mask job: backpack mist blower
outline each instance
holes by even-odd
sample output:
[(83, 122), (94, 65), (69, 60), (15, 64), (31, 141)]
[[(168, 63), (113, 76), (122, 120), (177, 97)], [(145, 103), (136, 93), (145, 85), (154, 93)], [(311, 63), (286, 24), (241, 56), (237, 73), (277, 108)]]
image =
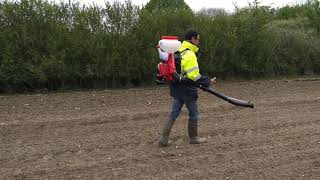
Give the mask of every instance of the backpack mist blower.
[[(181, 82), (181, 76), (177, 73), (177, 69), (178, 69), (182, 68), (180, 67), (181, 55), (179, 51), (178, 51), (181, 45), (181, 42), (179, 41), (177, 36), (162, 36), (161, 39), (158, 44), (157, 47), (159, 53), (159, 57), (161, 61), (158, 65), (158, 69), (157, 82), (160, 83), (170, 83), (174, 81)], [(186, 78), (187, 80), (188, 85), (194, 86), (199, 88), (216, 96), (217, 97), (237, 106), (247, 107), (252, 108), (254, 108), (254, 104), (249, 101), (245, 101), (230, 97), (218, 92), (212, 88), (203, 86), (193, 81)]]

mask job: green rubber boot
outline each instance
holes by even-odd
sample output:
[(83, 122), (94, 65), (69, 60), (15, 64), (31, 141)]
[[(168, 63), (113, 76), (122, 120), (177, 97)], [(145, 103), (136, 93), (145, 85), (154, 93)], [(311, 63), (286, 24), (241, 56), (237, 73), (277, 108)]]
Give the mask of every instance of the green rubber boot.
[(166, 121), (165, 122), (165, 123), (163, 127), (162, 133), (160, 137), (160, 139), (158, 145), (161, 146), (168, 146), (168, 142), (170, 133), (173, 125), (175, 121), (174, 119), (170, 118)]
[(196, 144), (207, 143), (207, 139), (205, 138), (198, 137), (197, 128), (197, 124), (194, 124), (189, 121), (188, 127), (188, 131), (190, 139), (190, 144)]

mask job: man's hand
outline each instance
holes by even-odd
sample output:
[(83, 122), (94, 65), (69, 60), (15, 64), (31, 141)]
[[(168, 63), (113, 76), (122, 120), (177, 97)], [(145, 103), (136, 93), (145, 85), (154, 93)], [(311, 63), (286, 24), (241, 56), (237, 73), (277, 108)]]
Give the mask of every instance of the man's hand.
[(216, 82), (216, 77), (212, 78), (211, 79), (210, 85), (211, 84), (217, 83)]

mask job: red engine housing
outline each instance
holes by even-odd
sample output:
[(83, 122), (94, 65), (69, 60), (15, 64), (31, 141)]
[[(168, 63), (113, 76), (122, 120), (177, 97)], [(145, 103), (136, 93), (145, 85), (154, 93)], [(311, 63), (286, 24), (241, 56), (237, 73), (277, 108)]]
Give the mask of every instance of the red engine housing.
[(174, 58), (173, 54), (169, 54), (168, 61), (166, 62), (162, 62), (158, 64), (159, 76), (165, 78), (165, 80), (170, 81), (174, 80), (172, 75), (176, 72), (175, 61), (174, 63)]
[[(168, 60), (166, 62), (162, 62), (158, 64), (159, 76), (164, 78), (167, 81), (172, 81), (173, 79), (173, 75), (176, 71), (174, 56), (174, 53), (169, 53)], [(178, 37), (176, 36), (162, 36), (161, 39), (176, 40), (178, 40)]]

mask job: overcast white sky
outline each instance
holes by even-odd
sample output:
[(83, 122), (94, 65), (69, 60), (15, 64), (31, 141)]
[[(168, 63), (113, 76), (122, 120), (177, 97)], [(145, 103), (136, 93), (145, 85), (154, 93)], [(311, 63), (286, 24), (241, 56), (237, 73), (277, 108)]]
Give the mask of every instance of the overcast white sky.
[[(196, 11), (200, 10), (202, 8), (223, 8), (227, 10), (228, 11), (233, 12), (234, 10), (234, 4), (235, 4), (239, 7), (243, 7), (248, 5), (248, 2), (252, 2), (255, 0), (185, 0), (185, 1), (190, 7), (192, 9)], [(281, 7), (286, 5), (289, 4), (289, 5), (298, 4), (305, 2), (307, 0), (259, 0), (261, 3), (261, 5), (266, 5), (274, 7)], [(85, 4), (89, 5), (93, 3), (103, 6), (105, 2), (112, 2), (116, 0), (77, 0), (78, 1)], [(136, 5), (145, 5), (150, 0), (131, 0), (132, 3)], [(121, 2), (125, 2), (125, 0), (117, 0), (117, 1)], [(68, 2), (68, 0), (64, 0), (62, 1)], [(56, 2), (60, 0), (55, 0)], [(69, 0), (72, 1), (74, 0)]]

